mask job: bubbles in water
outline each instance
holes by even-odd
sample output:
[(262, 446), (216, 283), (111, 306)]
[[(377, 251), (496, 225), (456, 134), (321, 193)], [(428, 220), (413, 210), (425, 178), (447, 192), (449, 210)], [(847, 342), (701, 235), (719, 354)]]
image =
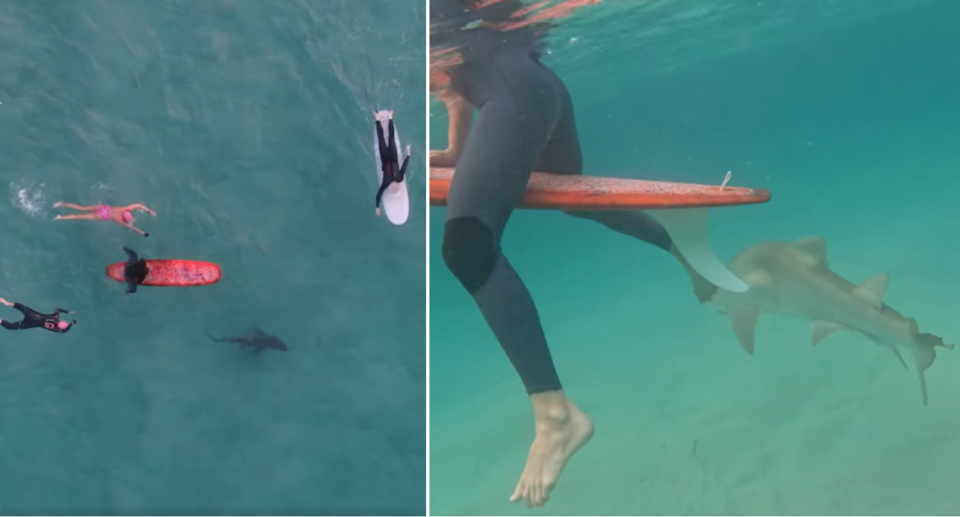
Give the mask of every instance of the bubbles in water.
[(91, 187), (91, 192), (98, 203), (103, 203), (106, 198), (113, 193), (113, 188), (107, 183), (100, 182), (96, 184)]
[(41, 216), (45, 214), (46, 199), (44, 190), (46, 184), (41, 184), (37, 185), (33, 183), (21, 182), (12, 182), (11, 187), (12, 201), (13, 205), (32, 216)]

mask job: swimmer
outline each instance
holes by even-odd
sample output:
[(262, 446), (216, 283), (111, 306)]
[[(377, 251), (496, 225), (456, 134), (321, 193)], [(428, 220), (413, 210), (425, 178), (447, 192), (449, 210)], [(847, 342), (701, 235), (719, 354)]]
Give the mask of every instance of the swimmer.
[(149, 234), (133, 225), (134, 220), (133, 213), (134, 210), (145, 212), (155, 217), (156, 213), (151, 210), (143, 204), (133, 204), (122, 207), (113, 207), (103, 204), (97, 205), (83, 206), (71, 203), (58, 202), (53, 205), (54, 208), (63, 207), (86, 212), (93, 212), (95, 213), (80, 214), (63, 216), (59, 215), (54, 218), (54, 220), (92, 220), (113, 221), (139, 233), (148, 238)]
[(22, 312), (24, 316), (23, 320), (18, 322), (11, 322), (0, 319), (0, 325), (9, 330), (19, 330), (35, 328), (44, 328), (49, 331), (56, 333), (67, 333), (77, 321), (68, 322), (60, 319), (60, 313), (72, 314), (73, 312), (65, 309), (59, 308), (52, 314), (42, 314), (22, 304), (10, 302), (3, 298), (0, 298), (0, 303), (9, 307), (13, 307)]
[[(501, 236), (534, 171), (568, 175), (582, 175), (582, 157), (571, 98), (562, 80), (541, 62), (546, 25), (539, 23), (523, 24), (525, 4), (516, 0), (480, 3), (469, 0), (431, 0), (431, 45), (438, 49), (456, 49), (461, 60), (430, 80), (431, 91), (448, 107), (450, 144), (446, 151), (431, 153), (430, 166), (455, 166), (456, 170), (450, 186), (441, 255), (448, 268), (470, 294), (519, 375), (530, 398), (535, 420), (536, 434), (519, 481), (509, 500), (533, 507), (544, 506), (569, 459), (590, 440), (595, 430), (592, 421), (566, 395), (557, 374), (533, 298), (501, 250)], [(612, 230), (656, 246), (673, 255), (688, 271), (701, 304), (717, 289), (689, 267), (663, 226), (644, 211), (567, 211), (570, 216), (595, 221)], [(519, 30), (502, 30), (506, 25), (521, 26)], [(474, 108), (478, 111), (477, 121), (471, 126)]]
[(148, 273), (148, 267), (145, 259), (139, 258), (136, 252), (126, 247), (122, 247), (128, 256), (128, 260), (124, 268), (124, 277), (127, 283), (128, 287), (126, 294), (132, 294), (137, 292), (137, 286), (143, 283)]
[[(375, 121), (378, 138), (379, 151), (381, 159), (382, 181), (376, 196), (376, 215), (381, 216), (381, 199), (384, 192), (393, 182), (400, 183), (404, 180), (405, 173), (411, 153), (411, 145), (406, 146), (406, 153), (402, 165), (398, 165), (399, 160), (394, 133), (393, 111), (389, 111), (388, 136), (385, 142), (381, 120)], [(376, 119), (377, 112), (373, 112)]]

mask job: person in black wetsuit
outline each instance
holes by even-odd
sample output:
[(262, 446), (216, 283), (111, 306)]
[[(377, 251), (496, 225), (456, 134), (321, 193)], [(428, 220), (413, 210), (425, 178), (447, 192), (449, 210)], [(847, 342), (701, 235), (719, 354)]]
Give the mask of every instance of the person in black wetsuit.
[[(534, 171), (568, 175), (582, 175), (582, 157), (571, 97), (561, 79), (541, 62), (543, 36), (549, 26), (543, 23), (523, 24), (525, 4), (516, 0), (481, 3), (474, 0), (430, 0), (431, 51), (457, 50), (461, 59), (442, 73), (431, 73), (431, 91), (447, 106), (449, 117), (449, 149), (431, 153), (430, 167), (456, 167), (448, 196), (442, 251), (443, 261), (472, 297), (519, 375), (532, 402), (536, 423), (536, 436), (525, 467), (511, 500), (537, 508), (545, 503), (568, 459), (593, 436), (593, 423), (564, 394), (533, 299), (500, 248), (501, 236)], [(566, 211), (568, 215), (597, 222), (617, 232), (654, 245), (674, 255), (686, 269), (702, 304), (717, 289), (689, 267), (663, 226), (644, 211)], [(505, 25), (524, 26), (518, 30), (503, 30)], [(434, 79), (448, 72), (449, 82)], [(471, 127), (474, 108), (479, 115)]]
[(19, 330), (37, 328), (42, 328), (55, 333), (67, 333), (77, 321), (73, 320), (70, 322), (59, 319), (61, 313), (72, 314), (72, 311), (60, 308), (57, 308), (53, 314), (42, 314), (22, 304), (10, 302), (3, 298), (0, 298), (0, 303), (9, 307), (13, 307), (22, 312), (24, 316), (23, 320), (16, 322), (12, 322), (4, 320), (0, 320), (0, 325), (8, 330)]
[(128, 287), (126, 294), (132, 294), (137, 292), (137, 285), (142, 284), (148, 273), (148, 268), (145, 259), (139, 258), (136, 252), (126, 247), (122, 247), (128, 256), (128, 260), (124, 268), (124, 277), (127, 283)]
[(411, 148), (408, 144), (403, 164), (399, 164), (398, 152), (396, 144), (394, 123), (391, 111), (389, 111), (388, 135), (385, 141), (381, 120), (375, 120), (381, 162), (382, 180), (376, 196), (376, 215), (382, 214), (380, 206), (383, 193), (393, 182), (400, 183), (404, 180), (405, 173), (411, 153)]

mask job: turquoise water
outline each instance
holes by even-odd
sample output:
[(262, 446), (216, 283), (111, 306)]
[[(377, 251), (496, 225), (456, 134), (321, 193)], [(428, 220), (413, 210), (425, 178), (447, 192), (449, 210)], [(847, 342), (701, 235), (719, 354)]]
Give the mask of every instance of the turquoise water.
[[(422, 1), (49, 1), (3, 2), (0, 15), (0, 177), (7, 192), (0, 208), (4, 241), (0, 256), (0, 296), (49, 312), (57, 305), (77, 311), (78, 326), (65, 336), (34, 330), (0, 334), (0, 514), (423, 514), (425, 467), (425, 231), (425, 159), (415, 151), (410, 168), (411, 216), (403, 227), (374, 216), (376, 182), (371, 116), (359, 77), (368, 55), (378, 76), (370, 91), (371, 102), (393, 107), (403, 143), (424, 149), (424, 6)], [(124, 286), (103, 276), (104, 265), (125, 259), (124, 244), (146, 257), (210, 260), (223, 266), (224, 279), (214, 286), (189, 289), (142, 288), (135, 296), (123, 296)], [(111, 223), (53, 220), (58, 200), (84, 204), (144, 202), (158, 214), (137, 216), (149, 239)], [(217, 336), (249, 335), (256, 326), (283, 339), (290, 351), (258, 353), (206, 339), (204, 329)], [(17, 311), (0, 306), (0, 319), (19, 319)]]
[[(723, 314), (697, 304), (684, 271), (667, 254), (591, 223), (548, 212), (514, 212), (502, 248), (534, 296), (567, 394), (595, 421), (596, 435), (568, 464), (548, 505), (538, 512), (508, 503), (533, 438), (532, 414), (521, 383), (470, 298), (445, 267), (440, 256), (444, 209), (430, 212), (431, 334), (431, 511), (435, 514), (557, 514), (572, 515), (685, 514), (955, 514), (960, 511), (954, 480), (960, 475), (960, 352), (941, 349), (927, 376), (931, 405), (923, 408), (915, 373), (904, 370), (892, 354), (854, 333), (837, 334), (814, 349), (808, 321), (772, 315), (760, 317), (755, 356), (743, 352)], [(831, 269), (857, 284), (880, 272), (891, 275), (885, 302), (952, 344), (960, 341), (960, 307), (953, 293), (960, 285), (960, 219), (955, 197), (960, 184), (960, 31), (960, 3), (945, 1), (675, 1), (660, 2), (612, 1), (578, 11), (553, 35), (550, 63), (565, 80), (574, 99), (587, 174), (718, 184), (732, 170), (732, 185), (770, 188), (774, 198), (766, 205), (711, 210), (711, 237), (717, 254), (725, 263), (746, 246), (768, 239), (791, 240), (814, 234), (826, 238)], [(432, 103), (431, 125), (446, 127), (442, 105)], [(446, 131), (432, 131), (430, 149), (445, 148)]]

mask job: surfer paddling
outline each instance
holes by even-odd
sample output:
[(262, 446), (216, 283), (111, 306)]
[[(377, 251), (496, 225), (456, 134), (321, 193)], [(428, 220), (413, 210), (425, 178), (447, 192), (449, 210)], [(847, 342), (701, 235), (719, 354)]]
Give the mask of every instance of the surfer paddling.
[(148, 237), (150, 234), (134, 226), (135, 219), (133, 213), (135, 210), (145, 212), (155, 217), (156, 213), (144, 205), (138, 203), (120, 207), (114, 207), (104, 204), (84, 206), (71, 203), (58, 202), (53, 205), (54, 208), (68, 208), (88, 213), (69, 215), (58, 215), (53, 220), (89, 220), (112, 221)]
[[(411, 146), (407, 145), (404, 161), (400, 165), (395, 135), (395, 128), (393, 118), (393, 111), (384, 110), (382, 111), (374, 111), (375, 123), (377, 133), (382, 175), (381, 184), (376, 195), (376, 213), (379, 217), (381, 213), (381, 198), (388, 187), (393, 183), (400, 183), (404, 181), (404, 177), (411, 153)], [(388, 126), (388, 135), (385, 140), (383, 125), (385, 118)]]
[[(430, 167), (456, 167), (448, 195), (442, 254), (446, 266), (472, 296), (517, 371), (532, 402), (536, 432), (525, 467), (510, 500), (538, 508), (545, 504), (568, 460), (594, 435), (593, 422), (566, 396), (553, 363), (534, 300), (502, 252), (501, 237), (514, 208), (524, 193), (533, 170), (565, 175), (582, 175), (582, 158), (571, 98), (562, 80), (540, 61), (547, 26), (524, 15), (525, 4), (516, 0), (480, 3), (469, 0), (431, 0), (431, 45), (437, 54), (451, 49), (459, 52), (461, 59), (442, 70), (432, 70), (431, 92), (446, 104), (449, 114), (449, 149), (430, 154)], [(662, 225), (644, 211), (566, 211), (567, 215), (595, 221), (619, 233), (650, 243), (672, 254), (686, 269), (701, 304), (717, 290), (688, 264)], [(471, 128), (473, 108), (480, 114)]]
[(40, 313), (31, 308), (20, 303), (10, 302), (3, 298), (0, 298), (0, 303), (9, 307), (13, 307), (23, 313), (23, 319), (18, 322), (12, 322), (4, 320), (0, 320), (0, 325), (8, 330), (20, 330), (36, 328), (43, 328), (51, 332), (58, 333), (67, 333), (77, 321), (73, 320), (69, 322), (60, 319), (60, 313), (72, 314), (72, 311), (60, 308), (57, 308), (53, 314), (46, 314)]

